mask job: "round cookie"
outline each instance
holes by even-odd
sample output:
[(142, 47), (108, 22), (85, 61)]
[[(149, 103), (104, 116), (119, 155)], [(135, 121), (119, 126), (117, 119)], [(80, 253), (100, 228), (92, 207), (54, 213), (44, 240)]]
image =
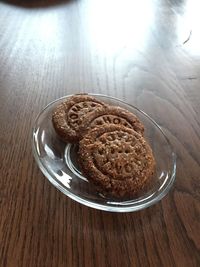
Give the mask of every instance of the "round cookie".
[(106, 195), (118, 198), (131, 197), (138, 193), (151, 178), (153, 176), (155, 168), (155, 161), (150, 147), (143, 137), (135, 131), (124, 126), (110, 124), (103, 127), (96, 127), (88, 132), (79, 143), (79, 162), (81, 170), (85, 174), (89, 181), (96, 185), (98, 191), (99, 191)]
[(130, 128), (143, 135), (144, 131), (144, 126), (136, 116), (132, 113), (127, 110), (124, 109), (116, 106), (106, 106), (89, 113), (85, 116), (80, 127), (80, 135), (84, 136), (85, 133), (92, 128), (94, 128), (98, 126), (104, 126), (109, 124), (122, 125), (126, 127)]
[(80, 133), (79, 128), (81, 124), (81, 122), (86, 114), (89, 113), (95, 109), (101, 108), (107, 105), (93, 97), (86, 94), (78, 94), (69, 98), (69, 99), (62, 103), (57, 106), (53, 113), (52, 118), (52, 122), (55, 130), (62, 140), (66, 142), (76, 142), (80, 139), (79, 131)]

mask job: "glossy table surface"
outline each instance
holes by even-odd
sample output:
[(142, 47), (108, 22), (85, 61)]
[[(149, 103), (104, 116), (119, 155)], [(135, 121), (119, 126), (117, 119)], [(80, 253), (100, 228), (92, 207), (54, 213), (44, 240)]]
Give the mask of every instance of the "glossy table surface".
[[(169, 267), (174, 266), (200, 266), (200, 34), (199, 30), (200, 18), (199, 14), (200, 4), (198, 0), (123, 0), (115, 1), (111, 0), (43, 1), (0, 1), (0, 267), (37, 266), (41, 267), (80, 266), (124, 267), (135, 266)], [(57, 190), (42, 174), (33, 158), (31, 145), (32, 127), (37, 114), (50, 102), (60, 97), (78, 92), (99, 93), (117, 97), (143, 110), (156, 120), (168, 136), (177, 154), (177, 172), (175, 184), (167, 196), (154, 206), (141, 211), (130, 213), (110, 213), (89, 208), (75, 202)]]

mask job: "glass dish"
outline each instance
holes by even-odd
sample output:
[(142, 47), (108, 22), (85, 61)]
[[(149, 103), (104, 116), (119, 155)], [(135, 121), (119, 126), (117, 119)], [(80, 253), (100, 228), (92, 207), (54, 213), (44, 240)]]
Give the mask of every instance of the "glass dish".
[(58, 137), (55, 132), (51, 122), (52, 112), (57, 105), (71, 96), (66, 96), (56, 100), (48, 105), (38, 116), (35, 122), (33, 130), (33, 153), (39, 167), (43, 173), (55, 187), (72, 199), (87, 206), (102, 210), (116, 212), (128, 212), (140, 210), (154, 204), (163, 198), (167, 193), (171, 187), (175, 179), (176, 167), (176, 156), (167, 137), (157, 123), (145, 113), (137, 108), (113, 97), (103, 95), (91, 94), (96, 97), (96, 98), (109, 104), (119, 106), (128, 110), (136, 115), (141, 120), (145, 127), (145, 137), (149, 143), (153, 151), (154, 156), (156, 160), (156, 171), (154, 177), (149, 185), (134, 198), (121, 201), (105, 197), (96, 191), (92, 184), (88, 182), (87, 178), (82, 175), (77, 164), (77, 145), (63, 143)]

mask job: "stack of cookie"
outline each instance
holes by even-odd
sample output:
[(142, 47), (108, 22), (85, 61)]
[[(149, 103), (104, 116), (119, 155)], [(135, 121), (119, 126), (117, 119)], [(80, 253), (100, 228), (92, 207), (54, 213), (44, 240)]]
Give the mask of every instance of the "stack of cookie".
[(140, 120), (132, 113), (119, 107), (109, 105), (93, 97), (86, 94), (79, 94), (71, 97), (66, 101), (57, 106), (52, 115), (52, 120), (54, 128), (57, 134), (64, 142), (79, 143), (79, 147), (78, 158), (80, 167), (83, 174), (87, 177), (89, 182), (93, 183), (97, 190), (107, 196), (121, 198), (132, 197), (138, 193), (150, 180), (154, 173), (155, 167), (155, 162), (152, 151), (144, 136), (144, 127)]

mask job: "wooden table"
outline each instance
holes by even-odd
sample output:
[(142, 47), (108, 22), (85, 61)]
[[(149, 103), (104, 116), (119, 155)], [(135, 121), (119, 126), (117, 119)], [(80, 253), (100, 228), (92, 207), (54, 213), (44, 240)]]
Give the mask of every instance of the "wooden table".
[[(0, 2), (0, 267), (44, 267), (76, 266), (97, 267), (172, 266), (183, 267), (200, 266), (200, 108), (200, 66), (199, 1), (151, 0), (126, 0), (115, 1), (111, 0), (49, 1), (18, 1)], [(119, 214), (100, 211), (83, 206), (73, 201), (53, 187), (40, 171), (32, 155), (31, 141), (32, 127), (37, 114), (51, 101), (65, 95), (79, 92), (102, 93), (120, 98), (144, 110), (160, 124), (170, 139), (178, 156), (176, 181), (173, 188), (165, 198), (154, 206), (139, 212)]]

